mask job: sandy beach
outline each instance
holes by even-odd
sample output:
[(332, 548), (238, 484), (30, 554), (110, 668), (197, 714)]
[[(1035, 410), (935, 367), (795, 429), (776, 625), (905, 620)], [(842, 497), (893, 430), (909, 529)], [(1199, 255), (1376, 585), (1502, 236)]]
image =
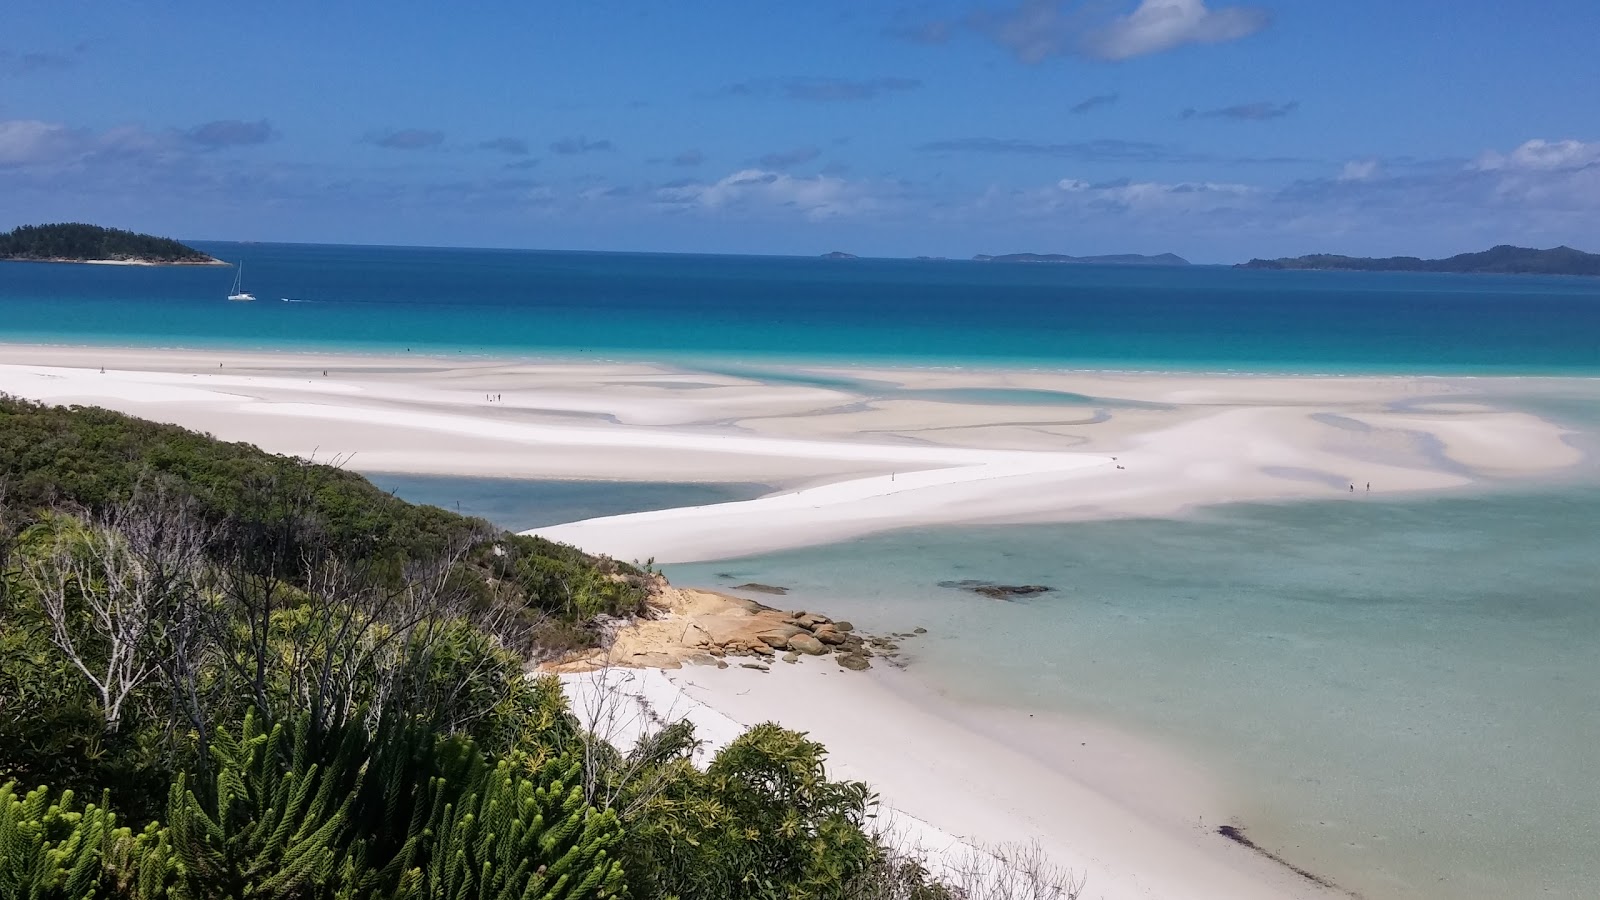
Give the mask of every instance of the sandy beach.
[(691, 720), (709, 756), (748, 726), (775, 719), (827, 745), (832, 776), (866, 781), (880, 793), (879, 825), (902, 846), (923, 853), (935, 864), (959, 866), (988, 848), (1037, 845), (1055, 864), (1070, 870), (1085, 885), (1081, 897), (1108, 900), (1163, 898), (1229, 898), (1233, 900), (1275, 900), (1345, 896), (1319, 886), (1214, 834), (1214, 827), (1227, 821), (1226, 804), (1191, 767), (1156, 748), (1097, 725), (1011, 711), (960, 708), (927, 690), (906, 672), (876, 669), (865, 673), (843, 671), (827, 659), (806, 659), (795, 665), (776, 664), (770, 672), (693, 665), (673, 671), (619, 669), (563, 677), (576, 710), (601, 733), (625, 745), (663, 720)]
[[(1481, 482), (1556, 473), (1583, 458), (1558, 425), (1485, 400), (1491, 380), (1408, 377), (1282, 377), (941, 370), (809, 370), (804, 374), (861, 382), (862, 387), (822, 387), (635, 363), (517, 362), (370, 356), (11, 346), (0, 347), (0, 391), (49, 402), (94, 404), (364, 471), (537, 478), (760, 483), (773, 492), (748, 501), (608, 517), (541, 529), (547, 537), (618, 558), (678, 562), (728, 558), (916, 525), (1070, 521), (1121, 516), (1170, 515), (1204, 504), (1377, 494), (1458, 488)], [(1019, 392), (1058, 398), (1049, 404), (1007, 401)]]
[[(1216, 502), (1350, 496), (1457, 489), (1483, 483), (1558, 475), (1584, 458), (1559, 425), (1495, 401), (1494, 380), (1403, 377), (1280, 377), (942, 370), (805, 370), (827, 386), (710, 373), (643, 363), (531, 362), (317, 354), (0, 345), (0, 392), (51, 403), (97, 405), (359, 470), (533, 478), (763, 483), (773, 491), (755, 500), (592, 519), (541, 529), (539, 534), (622, 559), (712, 560), (929, 524), (1061, 521), (1174, 513)], [(1273, 898), (1335, 895), (1214, 834), (1230, 815), (1226, 800), (1185, 762), (1102, 726), (1004, 710), (967, 709), (933, 693), (907, 671), (847, 672), (821, 657), (760, 671), (696, 666), (638, 676), (657, 709), (682, 709), (715, 744), (756, 722), (775, 719), (828, 745), (835, 774), (869, 781), (922, 844), (1036, 842), (1058, 863), (1087, 877), (1086, 898)]]

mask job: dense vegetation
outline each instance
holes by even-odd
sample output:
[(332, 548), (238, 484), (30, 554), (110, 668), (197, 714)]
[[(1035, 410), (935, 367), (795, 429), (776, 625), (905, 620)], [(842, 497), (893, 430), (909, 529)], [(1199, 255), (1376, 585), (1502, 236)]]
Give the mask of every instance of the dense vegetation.
[(0, 233), (0, 259), (72, 261), (77, 260), (127, 260), (168, 263), (204, 263), (212, 261), (209, 256), (174, 240), (124, 230), (79, 223), (61, 223), (32, 226), (20, 226), (9, 232)]
[(1501, 245), (1483, 252), (1459, 254), (1445, 259), (1422, 259), (1414, 257), (1362, 258), (1323, 254), (1269, 260), (1255, 259), (1237, 266), (1243, 268), (1429, 272), (1448, 273), (1550, 274), (1573, 275), (1600, 275), (1600, 254), (1590, 254), (1564, 246), (1543, 250)]
[(400, 502), (352, 474), (96, 409), (54, 409), (0, 397), (0, 897), (40, 900), (592, 900), (629, 897), (638, 900), (932, 900), (1065, 896), (1060, 879), (1033, 877), (1024, 889), (993, 893), (933, 882), (916, 862), (888, 851), (869, 831), (874, 799), (863, 784), (828, 779), (822, 746), (772, 724), (751, 729), (698, 769), (692, 726), (671, 723), (624, 751), (582, 728), (553, 678), (527, 678), (527, 658), (551, 637), (586, 636), (592, 618), (636, 610), (644, 574), (561, 546), (501, 533), (482, 522)]

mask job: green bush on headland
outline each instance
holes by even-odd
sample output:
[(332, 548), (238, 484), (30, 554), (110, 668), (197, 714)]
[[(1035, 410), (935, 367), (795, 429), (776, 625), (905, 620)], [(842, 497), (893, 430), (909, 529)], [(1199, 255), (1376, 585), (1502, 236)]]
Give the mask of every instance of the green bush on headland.
[(135, 232), (80, 223), (20, 226), (9, 232), (0, 233), (0, 259), (73, 261), (78, 260), (112, 260), (166, 263), (204, 263), (212, 261), (211, 257), (177, 241)]
[[(772, 724), (755, 727), (697, 769), (692, 725), (676, 722), (624, 752), (581, 727), (554, 677), (527, 678), (527, 658), (553, 624), (566, 641), (598, 616), (635, 612), (644, 597), (642, 572), (559, 545), (499, 532), (485, 522), (402, 502), (350, 473), (97, 409), (48, 407), (0, 397), (0, 897), (36, 900), (863, 900), (956, 900), (974, 891), (936, 883), (915, 861), (888, 850), (869, 831), (874, 801), (865, 785), (828, 779), (821, 745)], [(984, 897), (1071, 897), (1071, 889), (1046, 888)]]

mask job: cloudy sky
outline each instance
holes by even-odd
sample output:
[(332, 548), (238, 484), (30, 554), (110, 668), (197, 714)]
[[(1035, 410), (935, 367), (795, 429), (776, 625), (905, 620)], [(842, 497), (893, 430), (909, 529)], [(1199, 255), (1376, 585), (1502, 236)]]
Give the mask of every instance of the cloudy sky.
[(1023, 0), (1019, 2), (817, 0), (807, 3), (475, 2), (205, 4), (176, 1), (7, 0), (0, 40), (0, 225), (79, 219), (190, 238), (710, 252), (967, 256), (977, 252), (1175, 252), (1209, 262), (1309, 252), (1447, 254), (1504, 242), (1600, 250), (1600, 4), (1592, 0), (1340, 0)]

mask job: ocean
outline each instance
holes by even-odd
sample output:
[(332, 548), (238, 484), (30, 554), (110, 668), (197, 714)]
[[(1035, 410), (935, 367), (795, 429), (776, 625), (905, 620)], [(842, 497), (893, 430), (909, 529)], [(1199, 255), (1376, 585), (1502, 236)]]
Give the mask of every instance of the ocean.
[[(752, 580), (792, 587), (792, 604), (816, 606), (870, 628), (931, 630), (913, 649), (913, 671), (957, 698), (1102, 719), (1180, 750), (1225, 785), (1253, 839), (1371, 899), (1591, 897), (1600, 881), (1600, 700), (1600, 551), (1600, 475), (1592, 463), (1558, 482), (1496, 484), (1467, 495), (1216, 507), (1182, 519), (910, 530), (760, 557), (668, 568), (674, 582), (720, 587)], [(848, 364), (1181, 371), (1575, 376), (1558, 382), (1493, 381), (1493, 400), (1568, 424), (1580, 448), (1599, 450), (1600, 279), (1159, 268), (200, 243), (209, 253), (243, 262), (253, 305), (225, 302), (232, 270), (0, 264), (0, 342), (405, 352), (466, 356), (640, 359), (794, 384), (876, 385), (793, 367)], [(485, 516), (511, 527), (752, 495), (760, 486), (517, 482), (373, 474), (375, 481), (405, 497)], [(1043, 391), (882, 391), (921, 399), (1053, 404), (1096, 400)], [(1051, 585), (1051, 593), (1003, 604), (939, 584), (968, 578)]]
[(223, 303), (234, 271), (220, 268), (74, 266), (0, 262), (0, 339), (45, 342), (348, 349), (494, 355), (529, 354), (692, 360), (982, 365), (1223, 371), (1586, 374), (1600, 373), (1600, 279), (1395, 273), (1273, 272), (1206, 266), (1164, 268), (896, 260), (695, 256), (196, 242), (207, 253), (245, 264), (245, 286), (260, 299), (254, 303)]

